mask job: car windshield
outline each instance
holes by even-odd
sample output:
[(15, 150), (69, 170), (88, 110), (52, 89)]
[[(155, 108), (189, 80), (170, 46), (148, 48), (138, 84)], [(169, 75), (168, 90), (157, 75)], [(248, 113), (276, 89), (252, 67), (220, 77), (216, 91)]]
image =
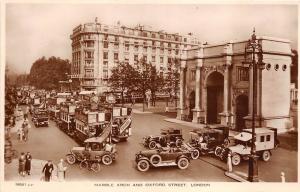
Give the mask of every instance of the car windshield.
[(236, 145), (240, 145), (238, 144), (245, 146), (251, 146), (251, 142), (252, 144), (251, 139), (247, 141), (243, 141), (238, 139), (235, 139), (234, 142)]

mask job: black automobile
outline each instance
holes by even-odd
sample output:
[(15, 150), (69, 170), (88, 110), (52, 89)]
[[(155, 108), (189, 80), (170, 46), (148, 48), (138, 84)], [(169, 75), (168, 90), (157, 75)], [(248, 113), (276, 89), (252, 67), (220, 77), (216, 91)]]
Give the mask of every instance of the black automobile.
[(165, 147), (161, 147), (157, 149), (156, 149), (140, 151), (140, 152), (136, 154), (135, 163), (136, 161), (137, 169), (142, 172), (148, 171), (150, 167), (174, 166), (176, 166), (180, 169), (187, 169), (190, 163), (191, 158), (191, 154), (188, 150), (183, 150), (180, 148)]
[(218, 126), (220, 127), (208, 128), (195, 129), (189, 133), (191, 137), (190, 140), (187, 144), (188, 147), (193, 148), (199, 151), (199, 154), (204, 155), (205, 155), (209, 153), (215, 153), (216, 148), (219, 146), (227, 147), (228, 146), (230, 141), (229, 138), (229, 128), (224, 126)]
[(169, 143), (170, 147), (181, 147), (181, 146), (183, 142), (182, 130), (180, 129), (169, 128), (167, 129), (162, 129), (161, 131), (161, 135), (155, 136), (151, 135), (143, 138), (143, 144), (146, 148), (153, 149), (160, 147), (158, 146), (165, 147), (166, 147)]
[(48, 127), (49, 123), (49, 117), (47, 113), (47, 111), (43, 110), (36, 110), (34, 114), (33, 115), (32, 120), (35, 126), (38, 127), (44, 126)]

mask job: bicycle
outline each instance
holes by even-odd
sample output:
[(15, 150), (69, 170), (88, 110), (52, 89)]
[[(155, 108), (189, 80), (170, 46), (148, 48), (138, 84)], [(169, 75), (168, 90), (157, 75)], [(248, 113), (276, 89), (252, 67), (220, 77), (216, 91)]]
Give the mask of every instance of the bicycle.
[(85, 159), (80, 162), (80, 165), (79, 165), (81, 169), (85, 169), (88, 168), (86, 169), (91, 170), (95, 172), (99, 172), (100, 170), (100, 162), (98, 161), (92, 161), (85, 158)]

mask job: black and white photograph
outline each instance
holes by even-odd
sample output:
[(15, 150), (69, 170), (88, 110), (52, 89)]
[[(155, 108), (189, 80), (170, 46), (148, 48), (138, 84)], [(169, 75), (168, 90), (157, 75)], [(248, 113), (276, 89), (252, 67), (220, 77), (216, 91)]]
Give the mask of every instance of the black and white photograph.
[[(16, 190), (41, 191), (48, 186), (68, 186), (67, 191), (78, 191), (69, 187), (73, 183), (89, 182), (88, 187), (98, 191), (119, 189), (140, 191), (143, 187), (147, 190), (214, 191), (214, 186), (245, 184), (239, 191), (266, 191), (253, 186), (276, 184), (279, 188), (270, 191), (277, 191), (285, 186), (299, 184), (298, 173), (298, 2), (282, 3), (281, 1), (262, 3), (255, 2), (213, 3), (198, 1), (189, 2), (177, 1), (150, 2), (102, 1), (49, 2), (11, 1), (1, 1), (1, 121), (2, 125), (1, 136), (1, 173), (3, 177), (2, 191)], [(290, 191), (296, 190), (291, 186)]]

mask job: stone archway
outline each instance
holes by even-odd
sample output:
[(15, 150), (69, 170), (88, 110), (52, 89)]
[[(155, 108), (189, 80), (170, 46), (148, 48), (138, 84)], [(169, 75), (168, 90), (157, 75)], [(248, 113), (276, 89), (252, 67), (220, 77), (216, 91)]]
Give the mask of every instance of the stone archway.
[(243, 95), (239, 95), (236, 99), (236, 129), (237, 131), (241, 131), (246, 128), (245, 123), (244, 117), (248, 115), (249, 111), (248, 110), (248, 97), (249, 96), (241, 94)]
[(193, 117), (193, 111), (192, 111), (195, 107), (195, 91), (192, 91), (189, 95), (189, 109), (188, 120), (191, 121), (192, 121)]
[(219, 114), (223, 111), (224, 99), (224, 77), (222, 73), (215, 71), (211, 73), (210, 73), (206, 79), (207, 96), (206, 100), (207, 100), (206, 110), (207, 122), (209, 124), (217, 124), (221, 122)]

